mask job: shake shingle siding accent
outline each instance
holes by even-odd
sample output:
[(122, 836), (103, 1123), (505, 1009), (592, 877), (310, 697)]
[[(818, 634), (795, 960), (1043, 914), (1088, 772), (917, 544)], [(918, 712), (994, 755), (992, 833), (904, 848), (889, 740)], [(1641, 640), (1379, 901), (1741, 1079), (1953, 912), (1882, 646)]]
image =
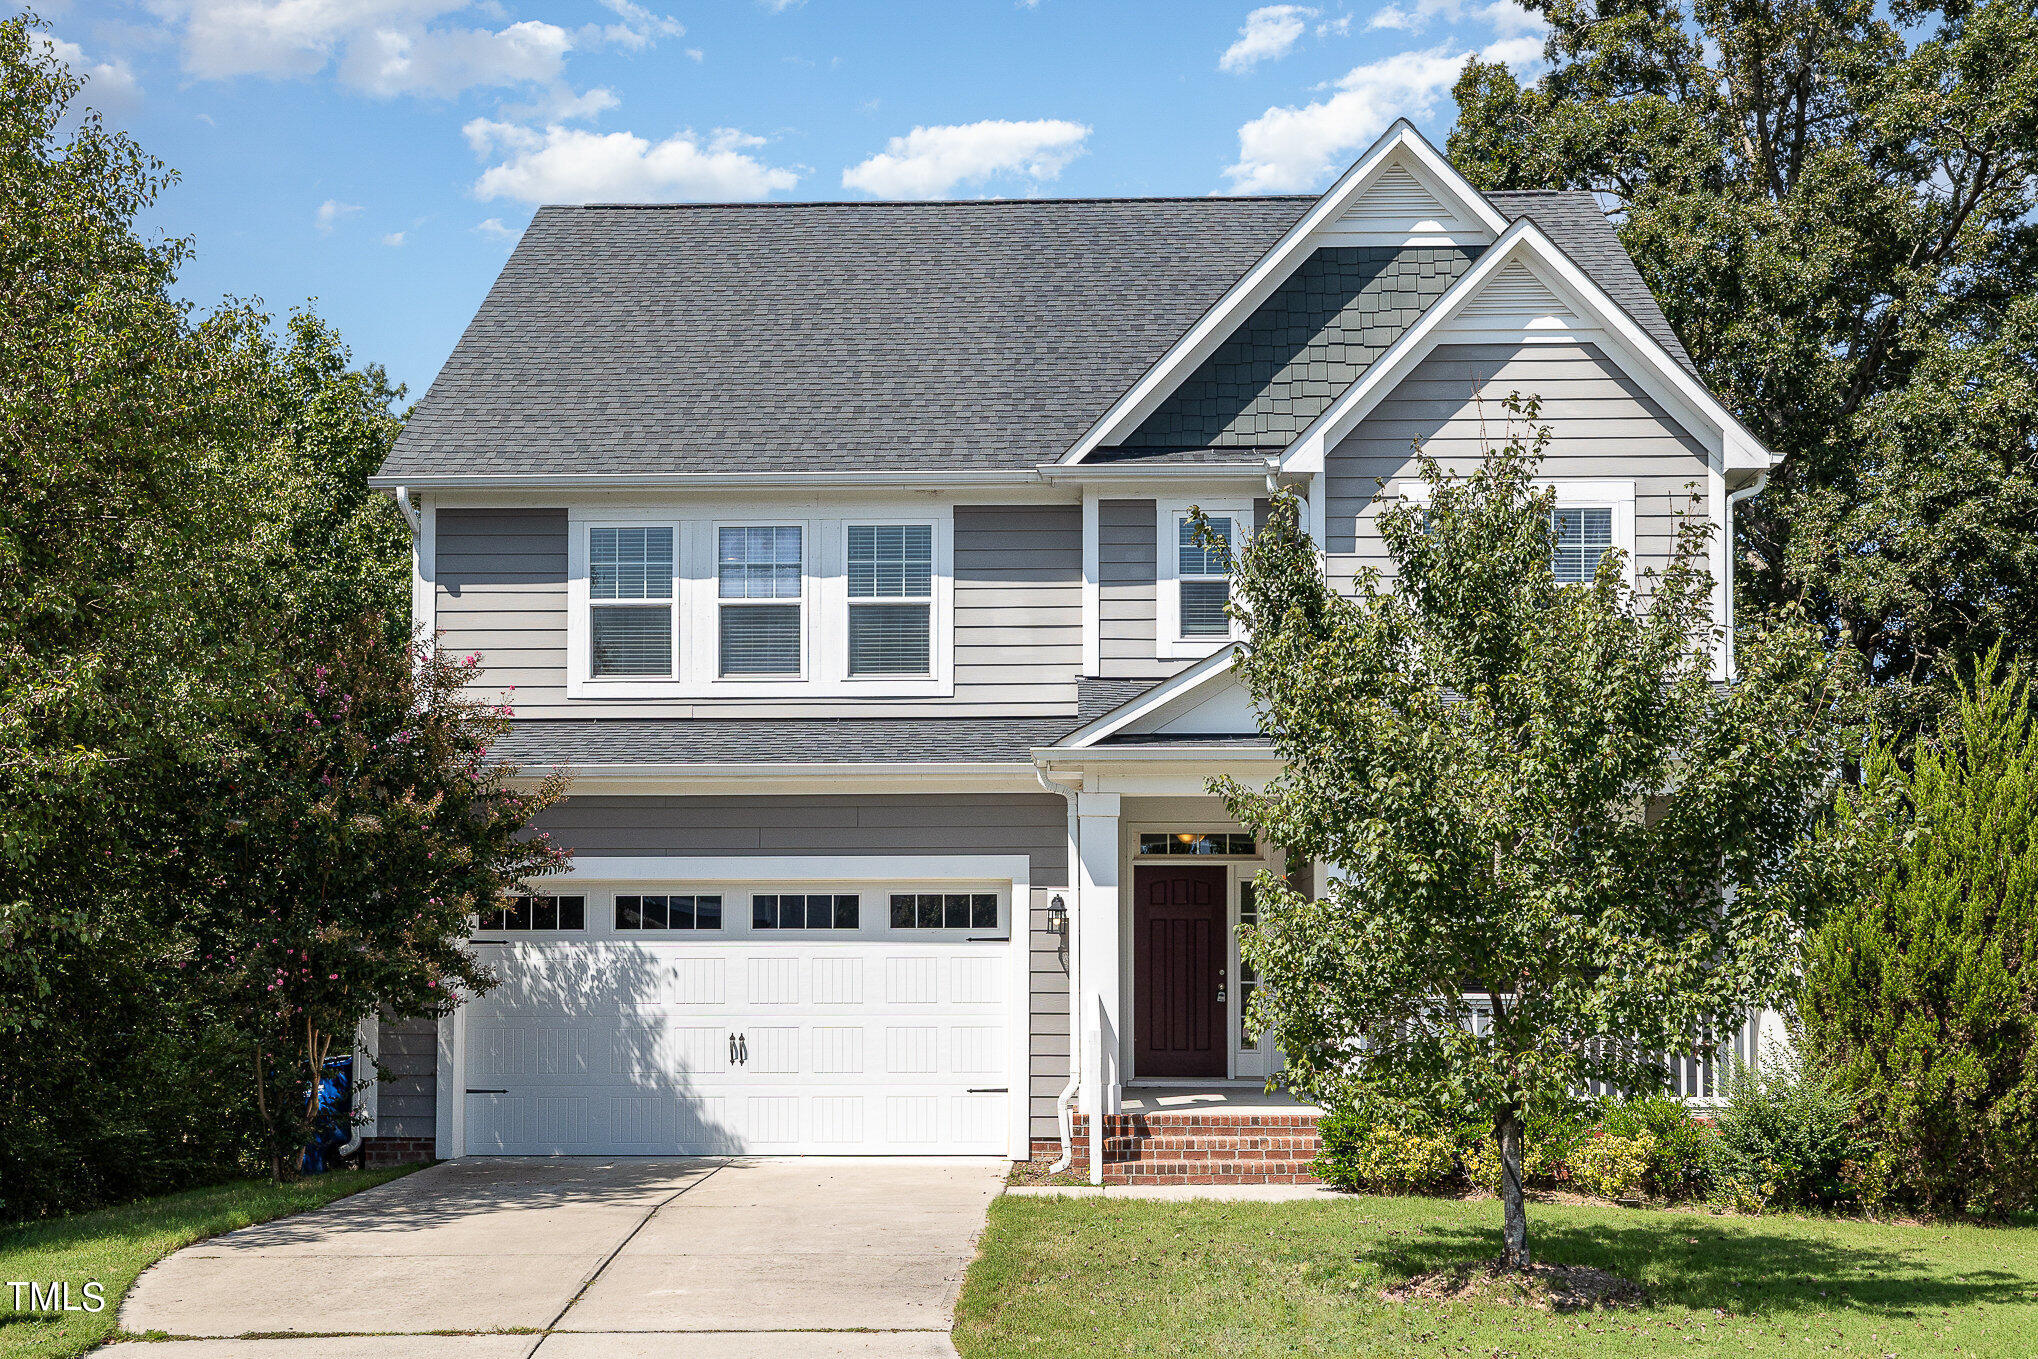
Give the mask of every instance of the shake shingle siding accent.
[(1704, 449), (1594, 345), (1440, 345), (1327, 456), (1326, 544), (1332, 578), (1346, 582), (1363, 565), (1387, 574), (1390, 567), (1374, 521), (1386, 502), (1377, 486), (1384, 480), (1392, 497), (1404, 478), (1413, 478), (1411, 442), (1418, 440), (1448, 468), (1462, 475), (1472, 470), (1487, 446), (1505, 440), (1507, 416), (1500, 404), (1512, 391), (1541, 398), (1541, 419), (1553, 432), (1541, 475), (1554, 479), (1634, 481), (1637, 573), (1662, 570), (1672, 549), (1680, 513), (1704, 513), (1708, 460)]
[(1125, 442), (1128, 448), (1170, 449), (1223, 446), (1280, 450), (1369, 368), (1370, 364), (1469, 267), (1479, 252), (1461, 247), (1331, 247), (1315, 251)]
[[(381, 470), (390, 479), (459, 475), (600, 475), (1020, 468), (1057, 460), (1313, 203), (1308, 197), (541, 208)], [(1689, 361), (1590, 193), (1495, 192), (1489, 198), (1506, 217), (1529, 215), (1685, 366)], [(1314, 359), (1298, 379), (1316, 400), (1337, 359)], [(1253, 436), (1210, 413), (1193, 422), (1239, 441)], [(1359, 332), (1362, 349), (1392, 338), (1380, 326)], [(1282, 395), (1250, 417), (1273, 419)], [(1411, 306), (1422, 289), (1394, 295)]]

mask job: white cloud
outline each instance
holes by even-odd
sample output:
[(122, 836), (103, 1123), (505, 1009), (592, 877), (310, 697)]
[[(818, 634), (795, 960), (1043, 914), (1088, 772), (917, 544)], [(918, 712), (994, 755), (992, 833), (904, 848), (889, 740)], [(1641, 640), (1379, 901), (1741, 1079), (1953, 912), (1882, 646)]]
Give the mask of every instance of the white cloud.
[(139, 105), (142, 92), (140, 84), (125, 59), (117, 57), (102, 61), (92, 60), (78, 44), (44, 33), (40, 38), (46, 49), (84, 82), (80, 97), (84, 103), (104, 114), (125, 113)]
[(411, 93), (448, 97), (470, 88), (515, 85), (558, 80), (574, 40), (565, 30), (546, 22), (522, 21), (495, 32), (476, 29), (419, 30), (375, 30), (350, 41), (338, 70), (343, 82), (381, 98)]
[(1441, 47), (1402, 53), (1358, 66), (1337, 81), (1333, 95), (1305, 105), (1271, 108), (1239, 129), (1240, 159), (1224, 171), (1233, 193), (1299, 192), (1318, 188), (1401, 115), (1421, 120), (1434, 112), (1467, 62), (1475, 56), (1519, 68), (1532, 64), (1542, 53), (1539, 39), (1517, 38), (1498, 41), (1476, 53)]
[(388, 247), (401, 247), (405, 242), (405, 232), (399, 231), (385, 234), (381, 238), (381, 243)]
[(780, 14), (804, 4), (804, 0), (758, 0), (760, 6), (768, 12), (774, 14)]
[(612, 90), (605, 87), (595, 87), (577, 94), (568, 86), (561, 84), (549, 88), (537, 101), (503, 108), (502, 113), (505, 118), (517, 121), (545, 123), (591, 120), (603, 113), (620, 107), (621, 101)]
[(363, 210), (360, 205), (350, 204), (334, 199), (328, 199), (320, 205), (315, 214), (315, 225), (320, 232), (329, 234), (340, 220), (358, 214)]
[(1287, 54), (1307, 30), (1307, 20), (1316, 16), (1317, 10), (1291, 4), (1277, 4), (1257, 8), (1249, 13), (1237, 39), (1223, 52), (1218, 61), (1219, 69), (1229, 72), (1249, 72), (1262, 61), (1279, 59)]
[[(344, 84), (379, 97), (414, 95), (449, 97), (469, 89), (560, 82), (567, 54), (583, 48), (606, 46), (640, 49), (685, 31), (678, 22), (631, 0), (600, 0), (618, 22), (570, 30), (538, 19), (512, 22), (493, 0), (151, 0), (151, 8), (180, 27), (184, 70), (200, 78), (225, 79), (239, 76), (308, 77), (332, 67)], [(496, 21), (498, 28), (459, 22), (457, 16)]]
[(494, 240), (506, 241), (515, 239), (519, 233), (514, 229), (504, 224), (500, 218), (490, 217), (476, 224), (473, 230)]
[(627, 132), (602, 134), (552, 125), (541, 131), (509, 123), (475, 118), (462, 129), (477, 155), (502, 158), (483, 172), (473, 190), (483, 200), (506, 198), (532, 203), (608, 201), (754, 201), (797, 184), (798, 172), (767, 164), (751, 153), (764, 145), (764, 139), (732, 129), (718, 129), (704, 141), (688, 130), (656, 143)]
[(1375, 13), (1368, 22), (1368, 28), (1420, 32), (1440, 21), (1449, 24), (1471, 21), (1485, 25), (1498, 35), (1544, 34), (1549, 26), (1544, 16), (1526, 10), (1514, 0), (1421, 0), (1414, 0), (1411, 5), (1390, 4)]
[(980, 183), (998, 174), (1016, 174), (1035, 180), (1051, 180), (1084, 150), (1090, 127), (1069, 121), (1045, 119), (1028, 121), (988, 120), (970, 124), (914, 128), (907, 136), (889, 138), (885, 150), (843, 171), (843, 186), (883, 197), (926, 199), (943, 197), (963, 183)]

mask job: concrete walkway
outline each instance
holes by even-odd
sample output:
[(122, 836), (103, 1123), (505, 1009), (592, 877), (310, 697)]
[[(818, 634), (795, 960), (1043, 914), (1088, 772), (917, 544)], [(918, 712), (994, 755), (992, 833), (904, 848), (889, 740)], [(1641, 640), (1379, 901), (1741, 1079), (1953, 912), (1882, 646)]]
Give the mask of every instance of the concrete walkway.
[(857, 1159), (703, 1160), (476, 1159), (438, 1165), (314, 1211), (221, 1236), (176, 1253), (141, 1276), (121, 1310), (124, 1330), (179, 1337), (174, 1343), (122, 1344), (99, 1352), (111, 1359), (557, 1359), (632, 1358), (684, 1353), (691, 1358), (928, 1359), (955, 1354), (948, 1338), (953, 1304), (1005, 1166), (999, 1161)]

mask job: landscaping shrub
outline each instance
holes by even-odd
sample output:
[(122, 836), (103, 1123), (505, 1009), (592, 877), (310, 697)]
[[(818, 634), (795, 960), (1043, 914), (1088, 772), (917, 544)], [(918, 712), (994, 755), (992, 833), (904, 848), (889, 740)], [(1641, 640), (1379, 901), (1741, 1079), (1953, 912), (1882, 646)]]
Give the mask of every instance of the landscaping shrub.
[(1712, 1191), (1716, 1133), (1712, 1126), (1696, 1118), (1682, 1101), (1664, 1096), (1644, 1096), (1608, 1102), (1603, 1109), (1601, 1127), (1609, 1135), (1631, 1138), (1648, 1136), (1652, 1148), (1643, 1191), (1668, 1200), (1703, 1199)]
[(1629, 1136), (1602, 1133), (1586, 1138), (1571, 1154), (1568, 1164), (1570, 1184), (1581, 1192), (1612, 1199), (1633, 1197), (1642, 1194), (1652, 1169), (1656, 1147), (1655, 1139), (1648, 1133)]
[(2031, 685), (2019, 672), (1997, 681), (1990, 656), (1937, 736), (1914, 745), (1909, 769), (1890, 745), (1870, 752), (1859, 793), (1842, 795), (1830, 840), (1861, 836), (1869, 848), (1856, 896), (1840, 901), (1810, 946), (1802, 1005), (1808, 1049), (1854, 1097), (1874, 1146), (1862, 1173), (1862, 1194), (1870, 1204), (1997, 1215), (2038, 1205), (2038, 723)]
[(1756, 1201), (1768, 1207), (1837, 1207), (1852, 1200), (1865, 1146), (1854, 1129), (1854, 1102), (1829, 1075), (1812, 1070), (1794, 1053), (1776, 1049), (1756, 1064), (1738, 1064), (1727, 1076), (1728, 1101), (1719, 1118), (1714, 1169), (1717, 1191), (1734, 1202)]
[(1430, 1192), (1442, 1187), (1457, 1176), (1459, 1167), (1458, 1149), (1449, 1135), (1439, 1128), (1415, 1123), (1408, 1125), (1369, 1118), (1347, 1111), (1325, 1116), (1318, 1125), (1322, 1148), (1316, 1163), (1317, 1173), (1328, 1182), (1346, 1190), (1402, 1194)]

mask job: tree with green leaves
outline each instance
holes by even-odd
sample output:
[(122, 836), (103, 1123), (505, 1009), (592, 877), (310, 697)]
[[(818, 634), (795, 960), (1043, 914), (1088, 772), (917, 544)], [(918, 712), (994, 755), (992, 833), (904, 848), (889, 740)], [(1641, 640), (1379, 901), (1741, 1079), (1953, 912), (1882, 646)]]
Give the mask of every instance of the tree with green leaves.
[(2038, 19), (2027, 0), (1876, 5), (1864, 0), (1702, 0), (1691, 10), (1669, 0), (1521, 0), (1550, 23), (1545, 70), (1524, 86), (1502, 64), (1472, 62), (1455, 88), (1461, 113), (1448, 142), (1453, 162), (1482, 188), (1589, 188), (1611, 207), (1622, 239), (1711, 388), (1784, 459), (1765, 492), (1740, 515), (1741, 586), (1766, 609), (1797, 601), (1864, 665), (1891, 726), (1913, 726), (1931, 711), (1964, 661), (2003, 641), (2014, 655), (2038, 656), (2038, 338)]
[(476, 912), (490, 908), (527, 876), (557, 870), (567, 858), (547, 837), (525, 835), (530, 819), (561, 794), (561, 775), (519, 787), (515, 768), (490, 761), (488, 748), (507, 726), (507, 712), (466, 696), (472, 666), (442, 655), (428, 642), (392, 649), (380, 620), (367, 616), (335, 646), (327, 662), (270, 683), (244, 711), (249, 725), (215, 767), (193, 774), (190, 803), (195, 812), (179, 845), (186, 904), (184, 968), (249, 1037), (249, 1073), (268, 1138), (272, 1175), (289, 1173), (316, 1107), (316, 1089), (326, 1058), (350, 1050), (356, 1026), (382, 1009), (401, 1017), (441, 1016), (494, 981), (463, 945)]
[(1858, 866), (1811, 945), (1800, 1007), (1808, 1050), (1855, 1099), (1874, 1141), (1859, 1189), (1871, 1204), (1942, 1213), (2004, 1214), (2038, 1205), (2038, 721), (2027, 671), (2001, 672), (1993, 653), (1979, 660), (1938, 730), (1905, 749), (1886, 741), (1869, 751), (1859, 787), (1842, 789), (1831, 837), (1853, 837)]
[(1235, 601), (1248, 630), (1236, 664), (1284, 766), (1262, 791), (1215, 780), (1234, 816), (1263, 840), (1329, 869), (1311, 897), (1271, 874), (1259, 879), (1260, 926), (1241, 935), (1242, 954), (1260, 976), (1254, 1015), (1288, 1055), (1284, 1081), (1333, 1108), (1388, 1102), (1451, 1124), (1476, 1119), (1492, 1129), (1502, 1166), (1505, 1268), (1529, 1261), (1522, 1178), (1524, 1120), (1595, 1081), (1626, 1090), (1660, 1087), (1666, 1055), (1694, 1052), (1718, 1026), (1782, 991), (1795, 958), (1800, 896), (1791, 889), (1792, 851), (1835, 755), (1826, 729), (1831, 667), (1809, 628), (1756, 629), (1743, 639), (1735, 683), (1714, 684), (1705, 521), (1686, 518), (1667, 569), (1631, 589), (1618, 552), (1607, 555), (1590, 584), (1558, 585), (1553, 576), (1552, 493), (1534, 488), (1548, 429), (1534, 429), (1535, 403), (1510, 399), (1510, 439), (1461, 480), (1418, 450), (1418, 475), (1433, 487), (1427, 507), (1399, 502), (1377, 516), (1395, 576), (1391, 589), (1369, 574), (1346, 596), (1328, 584), (1293, 497), (1282, 495), (1236, 562)]

